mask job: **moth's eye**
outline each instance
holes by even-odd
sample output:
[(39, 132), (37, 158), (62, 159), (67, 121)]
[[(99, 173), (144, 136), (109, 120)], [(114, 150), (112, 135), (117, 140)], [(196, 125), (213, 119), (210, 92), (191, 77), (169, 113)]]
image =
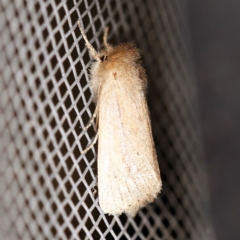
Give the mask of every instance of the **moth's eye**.
[(104, 55), (100, 58), (101, 60), (102, 61), (108, 60), (106, 59), (108, 58), (107, 55)]

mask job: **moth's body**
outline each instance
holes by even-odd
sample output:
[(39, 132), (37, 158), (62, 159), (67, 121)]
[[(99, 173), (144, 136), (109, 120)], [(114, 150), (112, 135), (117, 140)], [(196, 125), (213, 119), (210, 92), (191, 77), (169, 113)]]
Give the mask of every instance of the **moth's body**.
[[(100, 206), (104, 213), (113, 214), (120, 214), (124, 212), (134, 216), (138, 209), (153, 201), (161, 189), (161, 182), (160, 175), (155, 148), (152, 136), (151, 126), (145, 96), (147, 81), (146, 74), (140, 63), (140, 55), (138, 50), (133, 43), (127, 43), (114, 47), (107, 44), (105, 39), (105, 49), (100, 52), (96, 52), (91, 54), (97, 61), (91, 67), (90, 82), (97, 105), (98, 133), (98, 184), (99, 200)], [(94, 50), (90, 49), (90, 53)]]

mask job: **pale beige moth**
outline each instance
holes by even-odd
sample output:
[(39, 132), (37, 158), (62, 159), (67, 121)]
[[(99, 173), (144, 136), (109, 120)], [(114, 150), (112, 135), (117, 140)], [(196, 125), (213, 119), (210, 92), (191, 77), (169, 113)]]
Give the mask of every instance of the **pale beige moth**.
[(79, 27), (88, 49), (91, 56), (95, 61), (92, 65), (90, 71), (90, 85), (93, 92), (96, 103), (96, 117), (98, 129), (98, 152), (97, 156), (98, 176), (98, 189), (99, 203), (103, 212), (109, 214), (120, 214), (124, 212), (133, 217), (139, 209), (154, 201), (161, 189), (162, 184), (152, 132), (146, 98), (147, 78), (144, 69), (141, 64), (140, 53), (136, 46), (132, 43), (124, 43), (114, 47), (107, 42), (107, 28), (103, 37), (104, 49), (98, 53), (93, 47), (88, 40), (84, 32), (80, 22), (78, 22)]

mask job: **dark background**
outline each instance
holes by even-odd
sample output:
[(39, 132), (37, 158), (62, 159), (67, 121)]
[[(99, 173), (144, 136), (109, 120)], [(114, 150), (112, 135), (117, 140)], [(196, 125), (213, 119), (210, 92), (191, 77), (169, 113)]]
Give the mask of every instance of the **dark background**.
[(189, 1), (189, 18), (193, 57), (194, 61), (196, 78), (199, 91), (199, 100), (201, 121), (205, 148), (205, 156), (208, 173), (211, 201), (211, 207), (213, 222), (217, 240), (240, 240), (240, 141), (240, 36), (240, 0), (229, 1), (225, 0), (208, 0), (198, 1), (194, 1)]

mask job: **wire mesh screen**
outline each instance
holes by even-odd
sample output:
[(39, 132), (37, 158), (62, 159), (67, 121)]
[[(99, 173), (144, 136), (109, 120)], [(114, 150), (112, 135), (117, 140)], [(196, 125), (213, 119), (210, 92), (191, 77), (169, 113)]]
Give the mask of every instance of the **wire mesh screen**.
[[(0, 47), (1, 51), (0, 68), (0, 232), (0, 239), (160, 239), (213, 239), (209, 220), (206, 184), (202, 158), (201, 137), (198, 125), (196, 93), (195, 84), (188, 49), (186, 1), (153, 0), (115, 1), (47, 1), (1, 0), (0, 5)], [(94, 105), (89, 84), (88, 69), (92, 63), (77, 25), (79, 18), (83, 23), (86, 35), (96, 49), (102, 48), (102, 37), (105, 26), (110, 26), (109, 42), (115, 44), (126, 41), (135, 41), (142, 54), (149, 81), (148, 100), (155, 142), (157, 149), (163, 183), (163, 190), (156, 200), (141, 210), (132, 218), (124, 214), (117, 216), (103, 215), (98, 203), (97, 182), (96, 147), (89, 150), (86, 155), (81, 155), (81, 151), (90, 143), (95, 134), (95, 124), (89, 130), (83, 130), (94, 112)]]

